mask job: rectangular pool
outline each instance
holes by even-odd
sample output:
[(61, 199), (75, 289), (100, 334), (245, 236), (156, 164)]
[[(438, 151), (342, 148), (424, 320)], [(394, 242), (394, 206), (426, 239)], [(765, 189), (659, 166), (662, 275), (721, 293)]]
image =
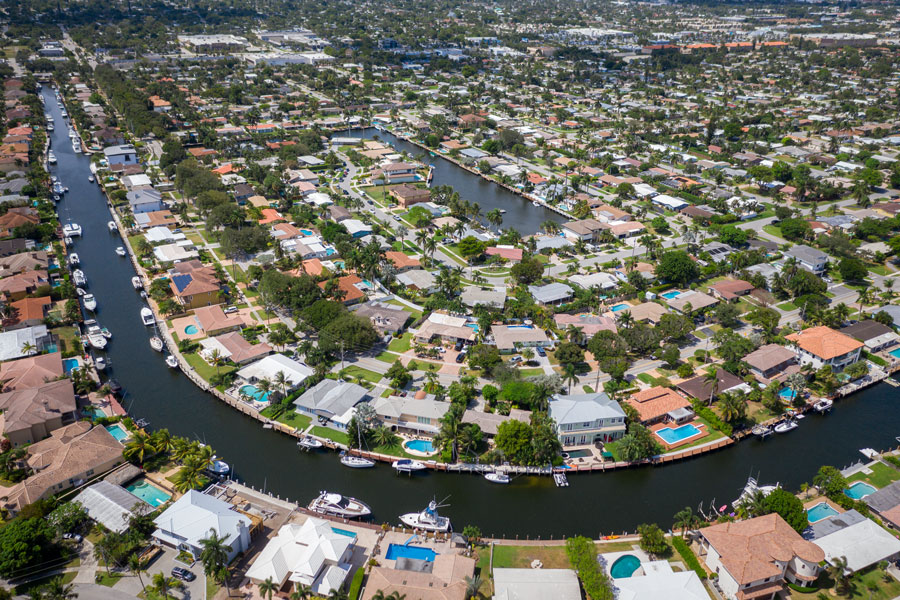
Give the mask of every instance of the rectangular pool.
[(396, 560), (399, 558), (408, 558), (422, 560), (429, 562), (433, 562), (437, 553), (428, 548), (395, 544), (390, 544), (387, 551), (386, 558), (389, 560)]
[(592, 450), (587, 449), (578, 449), (574, 450), (570, 450), (565, 452), (568, 458), (580, 458), (593, 456)]
[(850, 485), (848, 489), (844, 490), (844, 494), (855, 500), (859, 500), (878, 491), (875, 487), (863, 481), (858, 481)]
[(331, 527), (332, 531), (337, 534), (340, 535), (352, 538), (356, 538), (357, 534), (351, 531), (342, 529), (335, 527)]
[(106, 429), (117, 441), (122, 442), (129, 437), (129, 434), (125, 428), (118, 424), (115, 424), (106, 426)]
[(779, 396), (792, 402), (796, 394), (796, 391), (788, 387), (780, 389)]
[(894, 350), (888, 353), (893, 357), (896, 358), (900, 358), (900, 348), (898, 348)]
[(611, 312), (616, 312), (629, 308), (630, 305), (625, 303), (621, 303), (623, 304), (618, 304), (611, 307)]
[(673, 429), (669, 427), (663, 428), (654, 433), (669, 445), (676, 444), (702, 433), (700, 429), (691, 422)]
[(822, 502), (807, 509), (808, 522), (813, 523), (840, 514), (826, 502)]
[(672, 299), (677, 297), (682, 294), (681, 293), (680, 291), (668, 291), (670, 292), (666, 292), (661, 295), (662, 297), (668, 299)]
[(158, 507), (166, 503), (172, 496), (160, 488), (152, 484), (145, 479), (140, 479), (125, 487), (125, 489), (154, 507)]
[(69, 374), (73, 371), (79, 368), (80, 364), (78, 359), (72, 358), (62, 359), (62, 362), (65, 374)]

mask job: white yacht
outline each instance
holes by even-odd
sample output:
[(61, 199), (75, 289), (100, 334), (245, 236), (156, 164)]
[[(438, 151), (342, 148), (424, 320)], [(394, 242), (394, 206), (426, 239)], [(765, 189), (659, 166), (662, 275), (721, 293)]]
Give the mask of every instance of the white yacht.
[(87, 286), (87, 279), (83, 271), (77, 269), (72, 272), (74, 284), (79, 287)]
[(89, 175), (88, 178), (89, 183), (93, 183), (95, 180), (93, 175)]
[(488, 481), (495, 483), (502, 484), (506, 484), (510, 483), (511, 479), (508, 474), (496, 472), (485, 474), (484, 478)]
[(67, 237), (82, 236), (82, 230), (81, 226), (76, 223), (70, 223), (65, 224), (63, 228), (63, 235)]
[(124, 247), (118, 246), (115, 251), (117, 255), (121, 257), (125, 257), (127, 253)]
[(798, 424), (792, 419), (788, 419), (778, 423), (774, 428), (775, 433), (786, 433), (798, 427)]
[(399, 517), (403, 524), (413, 528), (427, 531), (442, 532), (450, 531), (451, 525), (449, 518), (439, 516), (437, 510), (439, 506), (435, 500), (432, 500), (426, 508), (420, 512), (410, 513), (404, 514)]
[(88, 310), (92, 312), (96, 310), (97, 306), (96, 297), (92, 294), (86, 294), (81, 298), (83, 299), (84, 307)]
[(425, 464), (419, 461), (408, 459), (400, 459), (392, 462), (392, 467), (399, 472), (411, 473), (421, 471), (427, 468)]
[(73, 140), (72, 148), (73, 146), (73, 151), (77, 154), (83, 153), (81, 148), (80, 143), (74, 142)]
[(57, 163), (57, 159), (55, 155), (52, 151), (49, 151), (47, 159), (48, 163), (52, 165)]
[(108, 228), (110, 232), (114, 232), (118, 229), (117, 228), (115, 221), (109, 221), (108, 224)]
[(376, 462), (370, 459), (358, 456), (350, 455), (342, 451), (340, 460), (341, 464), (350, 468), (371, 468), (375, 466)]
[(227, 475), (230, 471), (230, 466), (226, 462), (216, 458), (217, 457), (213, 457), (212, 464), (206, 469), (216, 475), (222, 476)]
[(307, 450), (319, 449), (323, 447), (323, 443), (319, 440), (310, 436), (305, 436), (297, 442), (297, 446), (302, 449)]
[(134, 289), (139, 290), (143, 288), (143, 284), (141, 278), (138, 276), (134, 276), (131, 280)]
[(105, 358), (101, 357), (97, 357), (94, 361), (95, 368), (99, 371), (105, 370), (107, 366), (107, 362)]
[(69, 255), (68, 263), (69, 261), (70, 265), (76, 266), (80, 264), (80, 259), (77, 253), (73, 253)]
[(161, 338), (157, 336), (150, 337), (150, 345), (152, 349), (158, 352), (162, 352), (164, 346), (163, 342)]
[(147, 326), (153, 326), (155, 323), (155, 318), (151, 309), (147, 307), (143, 307), (140, 312), (140, 314), (143, 324)]
[(339, 494), (322, 491), (319, 496), (312, 501), (308, 507), (311, 511), (322, 514), (336, 516), (346, 518), (358, 518), (367, 516), (371, 514), (371, 509), (364, 503), (352, 497), (345, 497)]
[(823, 398), (816, 402), (813, 407), (816, 412), (822, 413), (826, 412), (831, 409), (833, 405), (833, 401), (827, 398)]
[(84, 337), (91, 347), (101, 350), (105, 348), (107, 344), (107, 339), (103, 334), (101, 329), (95, 320), (87, 320), (84, 324), (87, 326), (86, 333)]

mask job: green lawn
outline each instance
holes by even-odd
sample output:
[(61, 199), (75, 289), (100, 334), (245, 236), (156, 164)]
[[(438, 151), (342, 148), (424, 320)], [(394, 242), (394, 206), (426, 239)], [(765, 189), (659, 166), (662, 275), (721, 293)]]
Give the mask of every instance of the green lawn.
[(104, 586), (109, 587), (113, 587), (123, 576), (123, 574), (111, 572), (108, 576), (105, 570), (98, 570), (97, 583)]
[(336, 430), (320, 426), (316, 426), (311, 429), (310, 433), (315, 436), (332, 440), (338, 443), (347, 445), (348, 441), (348, 436), (345, 434)]
[(773, 225), (763, 225), (763, 231), (779, 238), (783, 238), (783, 236), (780, 227)]
[(554, 546), (515, 546), (495, 545), (493, 552), (493, 568), (531, 568), (532, 560), (540, 560), (544, 568), (571, 568), (564, 545)]
[(824, 572), (815, 583), (816, 591), (805, 593), (790, 590), (791, 599), (804, 600), (817, 600), (819, 593), (825, 593), (828, 598), (848, 598), (852, 600), (889, 600), (900, 595), (900, 583), (891, 577), (885, 582), (882, 570), (874, 568), (866, 572), (861, 572), (852, 577), (850, 594), (838, 596), (830, 591), (833, 587), (833, 582)]
[(339, 373), (346, 379), (353, 379), (360, 377), (364, 380), (372, 383), (376, 383), (382, 379), (383, 375), (379, 373), (354, 365), (346, 367)]
[(777, 308), (784, 311), (789, 311), (796, 310), (798, 307), (791, 302), (789, 301), (777, 305)]
[[(205, 361), (196, 353), (186, 353), (182, 355), (190, 365), (204, 380), (209, 381), (217, 372), (216, 368), (210, 365)], [(222, 374), (230, 373), (238, 368), (234, 366), (220, 366), (218, 372)]]
[[(302, 431), (306, 429), (311, 423), (311, 417), (298, 413), (295, 411), (286, 411), (275, 419), (279, 422), (298, 429)], [(266, 411), (271, 411), (271, 407), (268, 407), (262, 411), (262, 415), (269, 417), (271, 413)]]
[(900, 480), (900, 472), (893, 468), (882, 463), (876, 463), (869, 468), (873, 471), (870, 475), (860, 472), (853, 475), (848, 478), (849, 482), (863, 481), (872, 485), (880, 489), (895, 481)]
[(398, 352), (402, 353), (407, 351), (411, 348), (412, 340), (412, 335), (410, 332), (406, 332), (400, 337), (394, 337), (388, 345), (388, 349), (394, 352)]
[(519, 369), (519, 374), (523, 377), (531, 377), (544, 375), (544, 368), (526, 368), (524, 369)]
[(871, 272), (881, 276), (887, 276), (891, 271), (883, 265), (867, 265), (868, 270)]
[[(16, 595), (28, 596), (30, 591), (35, 590), (49, 583), (53, 579), (59, 576), (50, 576), (27, 583), (16, 586), (13, 590)], [(74, 572), (61, 574), (63, 584), (68, 584), (72, 582), (77, 574), (76, 572)]]

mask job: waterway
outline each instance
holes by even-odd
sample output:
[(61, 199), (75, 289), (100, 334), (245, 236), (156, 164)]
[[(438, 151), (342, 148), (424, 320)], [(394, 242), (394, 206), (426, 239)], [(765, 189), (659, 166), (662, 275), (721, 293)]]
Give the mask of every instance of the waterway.
[[(427, 156), (423, 161), (434, 166), (432, 185), (451, 185), (459, 194), (462, 199), (478, 203), (482, 210), (482, 217), (494, 208), (508, 211), (503, 216), (502, 228), (514, 228), (523, 235), (530, 235), (540, 230), (543, 222), (550, 220), (561, 223), (567, 220), (565, 217), (543, 206), (534, 206), (531, 201), (500, 186), (466, 170), (436, 153)], [(403, 151), (413, 157), (421, 155), (426, 150), (387, 131), (380, 131), (372, 127), (339, 132), (339, 136), (366, 139), (377, 139), (389, 144), (398, 152)]]
[(434, 496), (451, 504), (442, 512), (451, 518), (457, 530), (468, 524), (478, 524), (486, 535), (559, 537), (577, 534), (593, 536), (634, 530), (639, 523), (656, 522), (668, 526), (674, 513), (686, 506), (734, 501), (751, 473), (765, 483), (779, 482), (793, 490), (812, 479), (820, 464), (844, 466), (863, 458), (858, 449), (865, 447), (883, 449), (896, 444), (894, 437), (900, 434), (900, 390), (883, 384), (839, 402), (831, 414), (807, 416), (796, 431), (762, 441), (752, 440), (703, 457), (666, 466), (571, 476), (569, 488), (555, 488), (550, 477), (517, 479), (507, 486), (492, 484), (475, 475), (432, 473), (400, 478), (385, 464), (364, 471), (342, 468), (335, 453), (301, 454), (292, 439), (268, 430), (197, 388), (183, 375), (166, 367), (162, 355), (149, 348), (150, 331), (140, 322), (141, 299), (129, 283), (134, 271), (129, 261), (113, 252), (123, 241), (107, 230), (108, 212), (105, 199), (96, 185), (88, 182), (89, 157), (73, 153), (62, 117), (51, 92), (45, 90), (46, 106), (58, 125), (51, 138), (59, 164), (51, 170), (71, 189), (58, 206), (61, 220), (71, 219), (82, 226), (84, 234), (74, 242), (92, 291), (98, 299), (98, 321), (113, 332), (107, 353), (111, 360), (111, 374), (127, 389), (123, 404), (132, 416), (148, 420), (151, 428), (168, 428), (171, 433), (205, 441), (233, 466), (235, 478), (285, 498), (306, 503), (322, 489), (355, 496), (371, 504), (376, 522), (398, 523), (397, 515), (422, 508)]

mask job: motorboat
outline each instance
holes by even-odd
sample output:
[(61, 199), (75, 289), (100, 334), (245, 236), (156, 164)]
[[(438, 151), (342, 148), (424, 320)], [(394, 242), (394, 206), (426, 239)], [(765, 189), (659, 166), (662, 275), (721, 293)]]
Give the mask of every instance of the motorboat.
[(173, 368), (178, 368), (179, 364), (178, 363), (178, 358), (171, 354), (166, 357), (165, 361), (168, 367)]
[(65, 188), (60, 183), (56, 182), (57, 183), (54, 183), (52, 187), (52, 191), (53, 193), (61, 196), (65, 193)]
[(346, 497), (339, 494), (322, 491), (319, 496), (312, 501), (308, 506), (309, 510), (321, 514), (336, 516), (346, 518), (358, 518), (367, 516), (371, 514), (371, 509), (364, 503), (352, 497)]
[(773, 433), (772, 427), (760, 424), (755, 426), (751, 430), (752, 434), (760, 438), (764, 438)]
[(774, 428), (775, 433), (786, 433), (798, 427), (798, 424), (792, 419), (788, 419), (778, 423)]
[(93, 175), (89, 175), (88, 178), (89, 183), (93, 183), (95, 180)]
[(87, 286), (87, 279), (83, 271), (77, 269), (73, 271), (73, 279), (76, 286)]
[(764, 497), (767, 496), (780, 487), (780, 483), (776, 483), (775, 485), (759, 485), (756, 479), (753, 476), (749, 477), (741, 494), (738, 499), (732, 502), (732, 507), (737, 508), (746, 501), (753, 497), (758, 493), (762, 493)]
[(813, 408), (816, 412), (823, 413), (829, 411), (833, 406), (833, 401), (827, 398), (823, 398), (814, 404)]
[(73, 238), (66, 236), (65, 236), (63, 242), (64, 240), (64, 245), (69, 246), (70, 246), (74, 243)]
[(377, 464), (374, 460), (358, 456), (348, 454), (342, 451), (340, 460), (341, 464), (350, 468), (371, 468)]
[(100, 326), (93, 320), (85, 321), (86, 329), (86, 333), (83, 338), (92, 347), (96, 349), (101, 350), (105, 348), (107, 344), (107, 338), (103, 335)]
[(162, 352), (164, 346), (163, 342), (161, 338), (157, 336), (150, 337), (150, 345), (152, 349), (158, 352)]
[(533, 206), (538, 207), (540, 206), (540, 203), (538, 201), (534, 201), (532, 202)]
[(421, 471), (427, 468), (425, 464), (419, 461), (408, 459), (400, 459), (392, 462), (392, 467), (399, 472), (404, 472), (409, 473)]
[(125, 248), (121, 246), (120, 246), (115, 249), (116, 254), (121, 257), (125, 257), (127, 253), (126, 252)]
[(48, 163), (52, 165), (57, 163), (57, 159), (55, 155), (52, 151), (49, 151), (47, 159)]
[(84, 304), (84, 308), (92, 312), (96, 310), (97, 306), (96, 297), (92, 294), (85, 294), (82, 298)]
[(297, 446), (305, 450), (309, 450), (318, 449), (323, 447), (323, 443), (319, 440), (310, 436), (305, 436), (297, 442)]
[(211, 464), (207, 468), (207, 470), (215, 475), (222, 476), (226, 475), (231, 471), (230, 465), (226, 462), (216, 458), (217, 457), (213, 457)]
[(81, 297), (82, 297), (88, 294), (88, 292), (82, 288), (78, 287), (76, 287), (76, 294)]
[(78, 154), (82, 153), (81, 147), (79, 143), (73, 142), (72, 146), (75, 153)]
[(94, 361), (95, 368), (99, 371), (105, 370), (107, 366), (107, 362), (105, 358), (101, 357), (97, 357)]
[(67, 223), (63, 228), (63, 234), (67, 237), (82, 236), (82, 230), (81, 226), (76, 223)]
[(110, 220), (107, 225), (110, 232), (114, 232), (118, 229), (117, 228), (115, 221)]
[(143, 324), (147, 326), (152, 326), (156, 323), (155, 318), (151, 309), (147, 307), (143, 307), (140, 312), (140, 314)]
[(70, 265), (72, 265), (76, 266), (80, 264), (80, 259), (77, 253), (73, 253), (69, 255), (69, 257), (68, 261)]
[(503, 473), (493, 472), (492, 473), (488, 473), (483, 477), (488, 481), (495, 483), (502, 484), (506, 484), (510, 483), (511, 479), (508, 474)]
[(451, 528), (450, 518), (439, 516), (437, 510), (440, 506), (433, 499), (423, 511), (404, 514), (399, 517), (403, 524), (413, 528), (426, 531), (441, 532), (448, 532)]
[(134, 276), (131, 280), (134, 289), (139, 290), (143, 288), (143, 283), (140, 277), (136, 276)]

